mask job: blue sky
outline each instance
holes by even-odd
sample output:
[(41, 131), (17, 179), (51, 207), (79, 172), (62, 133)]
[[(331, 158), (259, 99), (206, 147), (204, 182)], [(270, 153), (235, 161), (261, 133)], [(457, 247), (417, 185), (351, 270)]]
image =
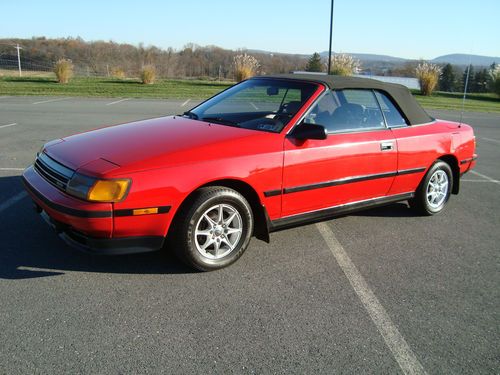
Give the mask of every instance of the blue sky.
[[(154, 45), (165, 48), (170, 46), (178, 49), (190, 42), (202, 45), (215, 45), (232, 49), (243, 48), (306, 54), (328, 50), (328, 42), (330, 0), (254, 0), (250, 1), (226, 0), (194, 0), (88, 1), (42, 1), (25, 0), (21, 1), (5, 1), (1, 6), (3, 16), (0, 26), (0, 38), (41, 36), (54, 37), (79, 36), (86, 40), (110, 40), (135, 44)], [(377, 0), (335, 0), (333, 50), (339, 52), (376, 53), (409, 58), (421, 58), (428, 59), (451, 53), (468, 53), (495, 56), (500, 56), (500, 0), (453, 1), (449, 0)]]

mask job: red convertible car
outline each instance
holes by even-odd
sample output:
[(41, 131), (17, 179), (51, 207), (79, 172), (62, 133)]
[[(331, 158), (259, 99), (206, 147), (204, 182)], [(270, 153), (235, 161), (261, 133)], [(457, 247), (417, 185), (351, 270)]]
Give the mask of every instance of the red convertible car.
[(404, 200), (421, 214), (432, 215), (443, 210), (451, 194), (458, 194), (461, 176), (475, 165), (475, 139), (472, 128), (468, 125), (433, 119), (419, 106), (406, 87), (362, 78), (291, 74), (252, 78), (235, 85), (204, 102), (182, 115), (157, 118), (104, 128), (51, 141), (40, 151), (34, 164), (24, 171), (23, 180), (37, 210), (57, 231), (66, 242), (84, 250), (106, 254), (145, 252), (170, 247), (188, 264), (200, 270), (213, 270), (229, 265), (240, 257), (247, 247), (252, 236), (269, 242), (269, 232), (362, 209)]

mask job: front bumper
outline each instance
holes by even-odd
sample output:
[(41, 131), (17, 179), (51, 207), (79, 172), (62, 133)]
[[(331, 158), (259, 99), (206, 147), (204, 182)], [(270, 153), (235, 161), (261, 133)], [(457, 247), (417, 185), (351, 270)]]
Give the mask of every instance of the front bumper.
[(42, 217), (58, 234), (66, 243), (73, 247), (83, 251), (98, 254), (127, 254), (154, 251), (163, 248), (164, 236), (156, 236), (112, 237), (113, 231), (113, 209), (111, 203), (98, 203), (86, 202), (69, 196), (49, 183), (36, 172), (33, 167), (28, 167), (23, 174), (23, 183), (34, 203), (36, 210)]
[(95, 238), (87, 236), (72, 229), (66, 225), (56, 221), (52, 218), (44, 211), (39, 207), (35, 207), (42, 217), (56, 232), (63, 241), (70, 246), (81, 251), (88, 253), (104, 255), (118, 255), (139, 253), (155, 251), (161, 249), (164, 244), (164, 237), (159, 236), (112, 238)]

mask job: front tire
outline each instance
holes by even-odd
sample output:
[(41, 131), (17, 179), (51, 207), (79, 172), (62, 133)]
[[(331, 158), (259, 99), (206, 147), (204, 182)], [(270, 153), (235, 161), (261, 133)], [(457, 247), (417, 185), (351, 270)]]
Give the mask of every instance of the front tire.
[(433, 164), (426, 174), (419, 187), (414, 198), (409, 201), (411, 207), (419, 213), (428, 216), (440, 213), (445, 207), (450, 197), (453, 185), (453, 174), (449, 165), (443, 161), (438, 161)]
[(201, 271), (209, 271), (218, 269), (228, 266), (237, 260), (247, 248), (253, 232), (253, 216), (251, 208), (247, 200), (235, 190), (224, 187), (206, 187), (198, 190), (191, 201), (182, 209), (178, 216), (178, 221), (174, 227), (173, 244), (177, 256), (187, 264)]

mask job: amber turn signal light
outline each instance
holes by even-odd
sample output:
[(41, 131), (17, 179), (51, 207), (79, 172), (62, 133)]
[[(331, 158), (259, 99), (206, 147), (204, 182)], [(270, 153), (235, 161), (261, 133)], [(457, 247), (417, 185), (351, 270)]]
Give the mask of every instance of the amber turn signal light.
[(156, 207), (150, 207), (152, 208), (134, 209), (133, 211), (133, 215), (142, 215), (153, 214), (157, 214), (158, 212), (158, 208)]

